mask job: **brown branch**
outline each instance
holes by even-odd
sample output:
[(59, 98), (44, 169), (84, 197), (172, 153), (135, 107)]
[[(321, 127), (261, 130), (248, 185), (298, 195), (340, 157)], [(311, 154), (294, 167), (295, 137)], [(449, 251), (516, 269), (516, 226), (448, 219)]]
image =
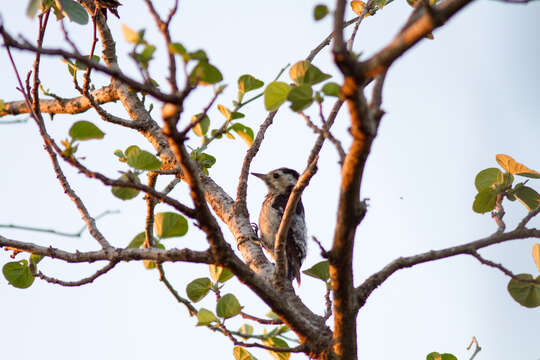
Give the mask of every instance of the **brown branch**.
[(509, 232), (503, 233), (495, 233), (488, 237), (464, 244), (439, 250), (434, 250), (413, 256), (397, 258), (382, 269), (365, 280), (360, 286), (355, 289), (356, 305), (358, 309), (362, 307), (372, 292), (398, 270), (414, 266), (423, 263), (450, 257), (462, 254), (471, 255), (471, 253), (485, 247), (513, 240), (532, 238), (540, 238), (540, 229), (532, 229), (520, 228)]
[(323, 128), (317, 127), (311, 120), (309, 116), (302, 112), (300, 114), (305, 120), (308, 127), (313, 130), (314, 133), (324, 136), (324, 138), (328, 139), (335, 147), (338, 153), (339, 157), (339, 162), (341, 166), (344, 161), (346, 154), (344, 150), (340, 141), (333, 136), (331, 132), (326, 129), (326, 122), (323, 117), (321, 112), (321, 118), (323, 122)]
[(34, 275), (38, 277), (43, 280), (50, 283), (68, 287), (74, 287), (83, 285), (91, 283), (96, 279), (101, 276), (105, 274), (117, 265), (119, 261), (112, 261), (104, 267), (100, 269), (90, 276), (77, 281), (65, 281), (61, 280), (51, 277), (47, 276), (40, 271)]
[(276, 267), (274, 275), (274, 285), (280, 288), (286, 278), (287, 270), (286, 244), (287, 236), (292, 220), (294, 214), (302, 193), (317, 170), (318, 157), (316, 157), (307, 167), (296, 183), (290, 194), (277, 232), (275, 238), (274, 251), (276, 259)]
[(27, 42), (23, 43), (18, 42), (8, 33), (6, 31), (3, 26), (0, 26), (0, 33), (4, 40), (4, 45), (21, 50), (45, 55), (58, 56), (68, 59), (76, 59), (85, 65), (110, 76), (118, 80), (127, 85), (131, 88), (148, 94), (161, 101), (169, 103), (182, 103), (185, 97), (183, 93), (179, 95), (175, 94), (170, 94), (164, 93), (152, 85), (140, 82), (126, 75), (117, 68), (110, 68), (94, 61), (85, 56), (57, 48), (38, 48)]
[(481, 256), (476, 250), (471, 250), (468, 254), (474, 257), (481, 263), (487, 266), (495, 268), (499, 270), (505, 274), (513, 279), (521, 282), (525, 282), (534, 284), (538, 284), (535, 279), (528, 280), (524, 280), (517, 277), (516, 275), (501, 264), (498, 264)]
[(540, 213), (540, 206), (537, 206), (537, 208), (533, 210), (530, 211), (520, 222), (517, 226), (516, 229), (523, 229), (531, 219)]
[(165, 250), (156, 248), (138, 249), (128, 248), (126, 249), (113, 247), (97, 251), (79, 252), (81, 251), (70, 252), (55, 248), (37, 245), (33, 243), (9, 239), (0, 235), (0, 247), (8, 247), (35, 254), (62, 260), (71, 263), (77, 263), (101, 261), (106, 260), (111, 262), (116, 261), (146, 260), (150, 260), (158, 262), (163, 262), (167, 261), (174, 262), (182, 261), (186, 262), (212, 264), (213, 262), (208, 251), (196, 251), (189, 249), (171, 249)]
[[(77, 114), (85, 112), (93, 106), (88, 99), (83, 96), (67, 99), (43, 100), (40, 101), (40, 112), (52, 114)], [(112, 86), (106, 86), (89, 93), (97, 104), (102, 104), (117, 101), (119, 98), (117, 93)], [(16, 115), (30, 113), (25, 101), (14, 101), (12, 102), (6, 102), (0, 113), (0, 117), (7, 115)]]
[(245, 319), (247, 319), (255, 321), (261, 324), (268, 325), (280, 325), (284, 322), (278, 319), (265, 319), (250, 315), (244, 312), (240, 312), (240, 316)]
[(358, 63), (354, 71), (356, 78), (362, 81), (367, 78), (371, 78), (384, 71), (399, 57), (427, 35), (435, 29), (441, 26), (456, 13), (471, 2), (473, 0), (447, 0), (435, 6), (429, 7), (429, 11), (424, 8), (420, 9), (418, 18), (399, 32), (391, 42), (384, 48), (365, 61)]
[(159, 280), (163, 282), (166, 287), (176, 300), (186, 306), (190, 316), (196, 316), (198, 312), (197, 310), (191, 303), (188, 299), (186, 299), (179, 295), (175, 288), (172, 285), (167, 278), (164, 271), (163, 264), (158, 262), (157, 267), (159, 274)]

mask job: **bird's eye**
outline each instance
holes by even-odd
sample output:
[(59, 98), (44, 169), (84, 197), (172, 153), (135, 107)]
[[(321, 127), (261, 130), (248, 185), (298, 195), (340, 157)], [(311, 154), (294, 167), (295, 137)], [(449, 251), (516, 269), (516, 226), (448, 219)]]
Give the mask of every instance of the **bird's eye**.
[(273, 175), (272, 175), (274, 179), (276, 179), (280, 177), (279, 173), (273, 173)]

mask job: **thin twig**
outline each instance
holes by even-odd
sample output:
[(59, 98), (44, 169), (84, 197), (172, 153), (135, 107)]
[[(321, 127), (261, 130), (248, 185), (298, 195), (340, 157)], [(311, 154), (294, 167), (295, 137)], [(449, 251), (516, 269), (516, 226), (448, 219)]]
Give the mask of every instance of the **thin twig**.
[[(42, 228), (33, 227), (21, 225), (11, 224), (0, 224), (0, 228), (9, 228), (19, 230), (24, 230), (38, 232), (49, 233), (54, 234), (60, 236), (71, 237), (75, 237), (80, 238), (85, 230), (87, 229), (87, 225), (83, 226), (78, 232), (71, 233), (59, 231), (54, 229)], [(109, 214), (115, 214), (121, 212), (118, 210), (107, 210), (100, 214), (93, 219), (97, 220)]]
[(61, 280), (51, 277), (47, 276), (40, 271), (35, 275), (41, 279), (47, 282), (59, 285), (69, 287), (74, 287), (83, 285), (91, 283), (96, 279), (101, 276), (105, 274), (113, 268), (118, 264), (119, 260), (115, 260), (117, 261), (112, 261), (104, 267), (100, 269), (90, 276), (77, 281), (65, 281)]
[(467, 350), (471, 350), (470, 349), (474, 343), (475, 344), (475, 348), (474, 352), (469, 360), (473, 360), (474, 358), (482, 349), (479, 344), (475, 336), (474, 335), (471, 341), (471, 342), (467, 348)]
[(494, 262), (484, 258), (475, 250), (470, 250), (469, 254), (474, 257), (481, 263), (488, 266), (498, 269), (506, 275), (517, 281), (522, 282), (524, 282), (534, 284), (538, 284), (535, 279), (530, 280), (526, 280), (518, 278), (516, 275), (501, 264), (498, 264)]

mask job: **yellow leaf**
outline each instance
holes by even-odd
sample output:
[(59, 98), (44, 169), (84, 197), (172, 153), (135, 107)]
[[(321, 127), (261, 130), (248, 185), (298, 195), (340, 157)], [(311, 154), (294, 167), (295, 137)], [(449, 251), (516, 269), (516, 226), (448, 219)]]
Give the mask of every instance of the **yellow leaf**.
[(528, 177), (540, 178), (540, 173), (534, 170), (530, 169), (524, 165), (516, 161), (510, 156), (503, 154), (497, 154), (496, 159), (499, 164), (503, 169), (512, 174), (522, 175), (531, 175)]
[(539, 271), (540, 271), (540, 243), (536, 243), (538, 244), (534, 244), (532, 248), (532, 255), (535, 262)]
[[(357, 15), (361, 16), (363, 13), (366, 3), (362, 1), (354, 0), (355, 1), (351, 1), (350, 5), (352, 9)], [(369, 16), (370, 15), (368, 11), (365, 15), (365, 17)]]
[(135, 31), (126, 25), (124, 24), (122, 24), (122, 30), (124, 37), (127, 42), (134, 43), (138, 43), (139, 41), (139, 34)]

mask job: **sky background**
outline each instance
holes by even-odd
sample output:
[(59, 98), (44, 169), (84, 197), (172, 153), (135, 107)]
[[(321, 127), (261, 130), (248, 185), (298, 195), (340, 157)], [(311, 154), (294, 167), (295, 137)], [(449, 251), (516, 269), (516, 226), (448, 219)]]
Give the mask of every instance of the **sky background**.
[[(356, 285), (397, 257), (453, 246), (490, 235), (497, 228), (490, 216), (473, 213), (471, 206), (475, 194), (474, 177), (479, 170), (496, 166), (495, 155), (503, 152), (534, 169), (540, 170), (540, 67), (540, 2), (519, 6), (484, 0), (473, 3), (434, 33), (435, 41), (424, 40), (396, 62), (388, 73), (384, 94), (385, 115), (367, 165), (362, 194), (371, 200), (368, 214), (358, 231), (355, 252)], [(232, 358), (232, 345), (227, 338), (198, 327), (158, 280), (157, 272), (145, 270), (140, 262), (122, 264), (92, 284), (76, 288), (59, 287), (38, 280), (27, 290), (14, 289), (2, 276), (0, 290), (2, 358), (35, 359), (123, 359)], [(509, 279), (499, 271), (479, 264), (473, 257), (461, 256), (400, 271), (374, 292), (358, 316), (358, 351), (360, 359), (423, 359), (430, 351), (449, 352), (465, 360), (473, 353), (465, 348), (475, 335), (483, 348), (476, 360), (540, 359), (540, 311), (519, 306), (505, 290)], [(316, 23), (311, 16), (315, 1), (192, 1), (182, 1), (172, 32), (173, 40), (181, 42), (189, 51), (204, 49), (229, 86), (217, 102), (229, 107), (236, 96), (236, 79), (247, 72), (268, 83), (286, 65), (301, 60), (331, 32), (331, 18)], [(75, 232), (83, 226), (80, 216), (57, 182), (34, 122), (0, 127), (0, 194), (0, 224), (21, 224)], [(141, 196), (126, 203), (114, 198), (109, 190), (62, 165), (70, 181), (94, 217), (107, 209), (122, 211), (99, 220), (99, 228), (115, 246), (124, 246), (143, 229), (146, 209)], [(277, 116), (251, 169), (261, 173), (283, 166), (303, 170), (315, 136), (300, 117), (283, 106)], [(125, 169), (112, 152), (136, 144), (152, 152), (151, 146), (140, 135), (105, 123), (91, 111), (74, 117), (57, 115), (46, 126), (57, 141), (63, 139), (75, 120), (93, 120), (106, 134), (105, 139), (81, 144), (78, 155), (86, 157), (85, 164), (116, 178)], [(319, 171), (303, 195), (308, 231), (330, 248), (335, 220), (339, 172), (335, 148), (326, 143), (320, 156)], [(121, 20), (111, 17), (109, 23), (116, 37), (119, 60), (126, 73), (138, 76), (119, 28), (123, 23), (135, 29), (147, 28), (146, 38), (159, 47), (150, 69), (154, 78), (166, 88), (163, 44), (142, 1), (126, 0), (119, 9)], [(395, 1), (361, 24), (354, 49), (368, 57), (392, 39), (412, 11), (404, 0)], [(218, 158), (210, 173), (228, 193), (233, 195), (246, 146), (241, 140), (222, 140), (207, 150)], [(518, 273), (538, 273), (531, 256), (532, 239), (511, 242), (480, 251), (482, 255)], [(86, 233), (80, 239), (0, 228), (2, 236), (72, 250), (97, 250), (97, 243)], [(76, 96), (66, 66), (58, 59), (42, 60), (42, 85), (64, 98)], [(10, 32), (33, 40), (38, 23), (24, 16), (26, 1), (5, 3), (0, 12), (3, 23)], [(45, 258), (39, 268), (48, 275), (74, 281), (93, 273), (102, 264), (74, 265)], [(209, 274), (205, 265), (165, 264), (167, 275), (183, 296), (188, 281)], [(0, 98), (6, 101), (21, 99), (5, 50), (0, 48), (1, 79)], [(298, 292), (311, 309), (324, 313), (324, 290), (322, 282), (305, 277)], [(247, 312), (263, 316), (269, 309), (232, 279), (222, 291), (235, 293)], [(206, 249), (205, 239), (192, 225), (187, 236), (163, 241), (167, 247)], [(249, 180), (248, 206), (255, 223), (266, 189), (257, 178)], [(208, 104), (212, 88), (199, 89), (187, 100), (184, 122)], [(241, 121), (256, 130), (267, 115), (261, 100), (245, 108), (246, 118)], [(88, 53), (91, 27), (66, 23), (75, 41)], [(341, 81), (328, 49), (317, 56), (314, 64)], [(520, 203), (507, 204), (507, 228), (511, 229), (527, 212)], [(332, 132), (348, 146), (348, 117), (344, 107)], [(65, 46), (58, 24), (51, 21), (45, 46)], [(32, 58), (14, 50), (18, 70), (25, 75), (31, 68)], [(316, 244), (311, 242), (304, 269), (322, 260)], [(213, 128), (221, 124), (222, 116), (214, 108), (210, 113)], [(187, 202), (186, 189), (181, 183), (172, 194)], [(214, 310), (216, 301), (210, 296), (197, 305)], [(121, 116), (125, 113), (119, 104), (108, 104), (107, 109)], [(107, 85), (107, 77), (97, 76), (95, 86)], [(228, 325), (235, 330), (244, 322), (233, 318)], [(0, 252), (0, 264), (11, 261), (7, 252)], [(271, 358), (266, 352), (252, 351), (260, 359)], [(160, 1), (162, 14), (172, 2)], [(534, 219), (530, 226), (540, 227), (540, 219)], [(316, 118), (315, 106), (307, 111)], [(164, 205), (159, 205), (157, 211), (170, 210)], [(152, 114), (159, 118), (159, 105)], [(530, 183), (539, 191), (538, 180)], [(327, 112), (332, 102), (324, 102)], [(348, 7), (347, 18), (354, 16)]]

